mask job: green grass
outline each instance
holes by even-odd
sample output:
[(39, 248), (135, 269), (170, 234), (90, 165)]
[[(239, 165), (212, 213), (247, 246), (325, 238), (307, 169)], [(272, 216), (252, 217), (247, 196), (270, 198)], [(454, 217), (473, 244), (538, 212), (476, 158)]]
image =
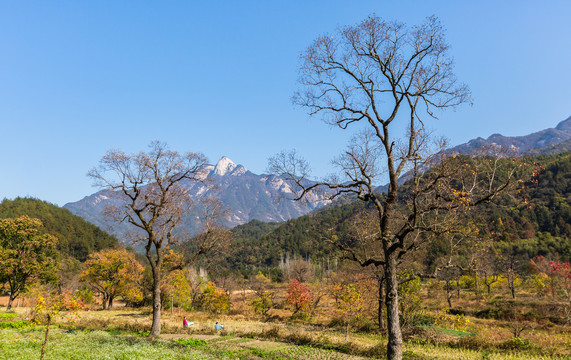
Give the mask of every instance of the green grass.
[(20, 320), (16, 320), (18, 321), (6, 322), (0, 322), (0, 329), (17, 329), (31, 326), (31, 325), (28, 321)]
[(1, 312), (0, 315), (0, 319), (10, 319), (15, 318), (21, 316), (17, 313), (13, 312)]
[(452, 336), (461, 337), (470, 336), (474, 336), (475, 334), (473, 333), (444, 328), (433, 326), (427, 326), (423, 325), (422, 328), (427, 328), (434, 329), (444, 334)]
[[(213, 356), (185, 348), (176, 347), (164, 342), (150, 342), (143, 338), (132, 336), (113, 336), (106, 332), (100, 331), (67, 333), (60, 331), (55, 331), (50, 333), (45, 359), (50, 360), (62, 359), (79, 360), (155, 360), (163, 359), (168, 360), (183, 359), (187, 360), (204, 359), (215, 359)], [(0, 360), (19, 360), (38, 359), (39, 357), (44, 334), (43, 331), (30, 331), (0, 330)]]
[(174, 340), (174, 342), (180, 345), (185, 347), (189, 347), (193, 348), (203, 346), (207, 344), (205, 340), (189, 338), (190, 339), (180, 339)]
[[(320, 346), (297, 345), (273, 341), (266, 341), (249, 338), (226, 336), (207, 341), (195, 339), (181, 339), (170, 341), (150, 341), (144, 337), (125, 333), (115, 334), (104, 331), (77, 331), (54, 328), (50, 335), (45, 360), (65, 359), (80, 360), (111, 359), (115, 360), (194, 359), (267, 359), (275, 360), (296, 359), (310, 360), (317, 359), (344, 360), (359, 349), (351, 343), (344, 344), (347, 348), (344, 353), (338, 346), (328, 349), (325, 343)], [(556, 357), (519, 351), (492, 352), (472, 349), (454, 348), (447, 346), (422, 343), (406, 342), (404, 346), (405, 360), (454, 359), (479, 360), (483, 359), (494, 360), (532, 360), (565, 359), (565, 357)], [(0, 360), (34, 360), (39, 358), (45, 328), (41, 326), (33, 326), (20, 329), (0, 329)], [(362, 358), (381, 358), (384, 354), (384, 345), (380, 344), (370, 349), (368, 354), (361, 353)], [(375, 340), (384, 343), (386, 339), (379, 337)]]

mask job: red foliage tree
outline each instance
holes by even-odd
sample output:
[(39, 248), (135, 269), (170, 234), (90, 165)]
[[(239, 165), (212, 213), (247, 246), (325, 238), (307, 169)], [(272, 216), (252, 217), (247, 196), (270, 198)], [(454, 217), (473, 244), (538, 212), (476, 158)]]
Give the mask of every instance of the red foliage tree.
[(308, 308), (312, 301), (312, 296), (310, 288), (305, 284), (300, 282), (296, 279), (292, 279), (289, 284), (288, 291), (287, 301), (294, 306), (294, 311), (293, 316), (299, 312)]

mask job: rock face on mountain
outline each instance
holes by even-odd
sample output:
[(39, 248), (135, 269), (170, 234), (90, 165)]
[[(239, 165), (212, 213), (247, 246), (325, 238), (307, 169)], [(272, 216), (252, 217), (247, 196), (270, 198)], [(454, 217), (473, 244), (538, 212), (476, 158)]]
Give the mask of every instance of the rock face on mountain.
[(571, 139), (571, 116), (565, 120), (559, 123), (555, 128), (551, 128), (523, 136), (509, 137), (498, 134), (494, 134), (485, 139), (479, 137), (468, 142), (449, 149), (460, 154), (471, 154), (474, 150), (484, 146), (499, 145), (505, 148), (513, 150), (519, 154), (523, 154), (531, 150), (549, 147), (553, 146)]
[[(278, 176), (264, 174), (258, 175), (251, 172), (241, 165), (237, 165), (226, 157), (222, 157), (216, 165), (207, 165), (204, 170), (208, 173), (205, 183), (187, 181), (183, 184), (188, 187), (191, 195), (196, 199), (210, 194), (218, 197), (229, 210), (229, 215), (224, 222), (227, 227), (232, 227), (249, 222), (254, 219), (266, 222), (283, 221), (298, 217), (330, 203), (327, 198), (315, 195), (303, 202), (289, 200), (292, 194), (292, 190), (289, 184)], [(106, 205), (118, 200), (111, 197), (104, 192), (98, 192), (79, 201), (66, 204), (64, 208), (92, 223), (114, 234), (120, 238), (128, 229), (128, 225), (114, 223), (102, 215)]]

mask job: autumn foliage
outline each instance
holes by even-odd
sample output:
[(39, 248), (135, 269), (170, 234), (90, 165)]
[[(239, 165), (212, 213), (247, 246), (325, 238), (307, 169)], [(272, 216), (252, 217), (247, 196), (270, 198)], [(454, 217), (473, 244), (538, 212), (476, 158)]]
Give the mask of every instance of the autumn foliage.
[(142, 300), (142, 294), (139, 285), (143, 272), (143, 266), (137, 262), (133, 254), (124, 249), (111, 249), (91, 254), (85, 264), (86, 268), (81, 274), (80, 279), (90, 285), (95, 291), (100, 293), (103, 297), (103, 308), (111, 308), (113, 304), (113, 300), (118, 296), (122, 296), (126, 301), (135, 302)]
[(298, 313), (303, 312), (308, 309), (312, 301), (312, 296), (310, 288), (305, 284), (300, 282), (296, 279), (292, 279), (289, 283), (287, 294), (287, 302), (294, 306), (294, 315)]

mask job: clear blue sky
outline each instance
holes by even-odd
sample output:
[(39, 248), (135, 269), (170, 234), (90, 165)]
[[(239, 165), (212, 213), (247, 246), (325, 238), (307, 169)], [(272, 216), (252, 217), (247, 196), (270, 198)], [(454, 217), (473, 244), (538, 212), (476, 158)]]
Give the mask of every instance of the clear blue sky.
[(385, 19), (417, 24), (434, 13), (447, 29), (458, 77), (472, 88), (475, 105), (444, 113), (431, 126), (455, 145), (479, 136), (487, 137), (493, 133), (521, 135), (551, 127), (571, 115), (571, 1), (305, 1), (17, 1), (0, 1), (0, 172), (0, 199), (28, 195), (60, 205), (96, 192), (86, 174), (110, 147), (132, 152), (146, 149), (151, 140), (165, 141), (175, 150), (203, 152), (213, 164), (223, 155), (259, 174), (265, 171), (268, 157), (281, 150), (294, 148), (312, 163), (316, 178), (330, 172), (330, 160), (341, 151), (349, 134), (308, 118), (304, 110), (291, 105), (291, 96), (296, 88), (298, 56), (315, 38), (342, 25), (355, 24), (373, 12)]

